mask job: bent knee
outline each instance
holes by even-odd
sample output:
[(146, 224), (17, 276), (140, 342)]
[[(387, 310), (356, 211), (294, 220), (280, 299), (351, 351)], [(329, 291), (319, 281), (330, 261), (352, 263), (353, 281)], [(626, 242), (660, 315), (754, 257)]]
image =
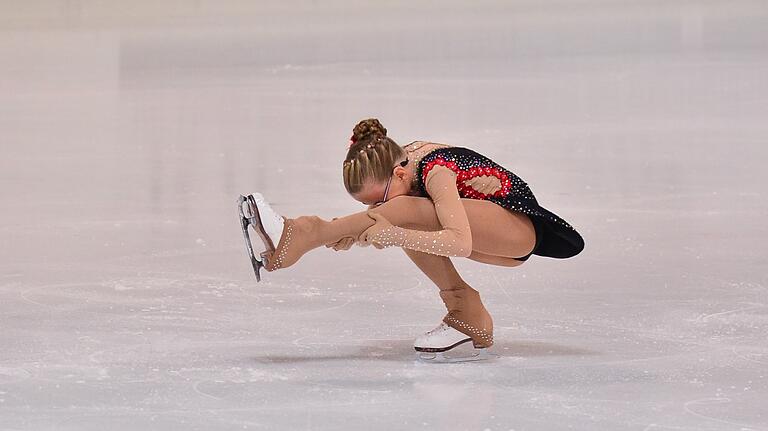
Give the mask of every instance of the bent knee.
[(439, 229), (440, 226), (436, 216), (433, 203), (429, 198), (404, 195), (399, 195), (368, 211), (376, 213), (381, 215), (394, 225), (411, 229), (430, 230)]

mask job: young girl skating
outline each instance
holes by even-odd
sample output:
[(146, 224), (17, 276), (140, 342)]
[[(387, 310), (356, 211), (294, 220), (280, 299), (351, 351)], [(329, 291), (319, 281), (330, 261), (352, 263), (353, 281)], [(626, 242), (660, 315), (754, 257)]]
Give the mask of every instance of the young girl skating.
[[(447, 311), (439, 326), (414, 340), (414, 348), (423, 360), (450, 361), (489, 358), (486, 349), (493, 344), (493, 320), (483, 304), (478, 291), (469, 286), (456, 271), (450, 257), (464, 257), (487, 264), (508, 267), (520, 266), (533, 254), (561, 259), (575, 256), (583, 250), (584, 242), (579, 233), (567, 222), (552, 212), (540, 206), (527, 184), (512, 172), (471, 149), (424, 141), (415, 141), (402, 147), (386, 136), (387, 131), (376, 118), (360, 121), (354, 128), (346, 158), (343, 163), (343, 177), (345, 188), (353, 198), (369, 206), (368, 210), (327, 221), (315, 216), (283, 217), (273, 210), (259, 193), (240, 197), (239, 204), (243, 228), (257, 278), (261, 267), (273, 271), (294, 265), (307, 251), (323, 246), (339, 250), (348, 249), (354, 244), (379, 248), (399, 246), (423, 273), (436, 284)], [(443, 353), (470, 340), (477, 351), (471, 356), (448, 358)], [(251, 224), (263, 243), (257, 259), (252, 251), (247, 228)]]

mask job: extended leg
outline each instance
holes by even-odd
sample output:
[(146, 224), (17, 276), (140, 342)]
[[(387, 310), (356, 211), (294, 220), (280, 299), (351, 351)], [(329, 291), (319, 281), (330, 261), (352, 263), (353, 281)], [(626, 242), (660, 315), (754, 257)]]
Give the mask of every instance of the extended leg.
[[(532, 249), (535, 241), (535, 233), (529, 218), (523, 214), (509, 211), (492, 202), (472, 199), (461, 199), (469, 219), (472, 234), (473, 250), (486, 255), (510, 257), (524, 256)], [(276, 256), (270, 256), (266, 269), (270, 271), (292, 265), (305, 253), (323, 245), (335, 242), (346, 236), (357, 237), (375, 222), (364, 211), (329, 221), (314, 216), (305, 216), (286, 220), (283, 234), (275, 252)], [(440, 230), (441, 226), (431, 200), (427, 198), (407, 196), (399, 196), (372, 210), (380, 213), (394, 225), (403, 227), (414, 226), (424, 230)]]
[(408, 256), (427, 277), (435, 283), (440, 290), (439, 294), (445, 305), (448, 312), (442, 320), (448, 325), (472, 338), (475, 347), (490, 347), (493, 343), (493, 320), (481, 301), (479, 293), (465, 282), (457, 272), (451, 260), (447, 257), (424, 253), (408, 249), (403, 249)]

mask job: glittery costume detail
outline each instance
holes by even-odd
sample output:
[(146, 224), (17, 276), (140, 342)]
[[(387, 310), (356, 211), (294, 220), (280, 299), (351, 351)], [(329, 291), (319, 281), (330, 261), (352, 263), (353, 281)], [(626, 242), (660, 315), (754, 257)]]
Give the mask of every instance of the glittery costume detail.
[[(442, 229), (434, 232), (422, 231), (395, 226), (385, 227), (368, 236), (369, 240), (383, 247), (396, 246), (427, 253), (452, 257), (467, 257), (472, 253), (471, 234), (467, 217), (461, 198), (491, 201), (507, 209), (525, 214), (531, 218), (537, 233), (536, 246), (532, 254), (560, 258), (570, 257), (580, 253), (584, 246), (583, 240), (577, 231), (563, 219), (540, 205), (526, 183), (516, 175), (488, 158), (467, 148), (442, 146), (422, 154), (416, 159), (414, 188), (419, 196), (432, 198)], [(427, 143), (418, 141), (407, 146), (415, 145), (414, 154)]]
[[(539, 220), (542, 238), (537, 239), (538, 244), (533, 254), (558, 258), (565, 258), (574, 256), (582, 251), (584, 247), (583, 238), (568, 222), (539, 204), (526, 182), (510, 171), (486, 157), (470, 149), (461, 147), (444, 147), (435, 149), (423, 156), (416, 167), (417, 187), (418, 195), (432, 197), (436, 190), (430, 187), (430, 175), (435, 169), (447, 168), (455, 173), (455, 186), (460, 197), (490, 201), (510, 210), (520, 212)], [(474, 187), (479, 184), (483, 186), (481, 191)], [(495, 182), (500, 188), (492, 188)], [(464, 215), (463, 206), (460, 212)]]

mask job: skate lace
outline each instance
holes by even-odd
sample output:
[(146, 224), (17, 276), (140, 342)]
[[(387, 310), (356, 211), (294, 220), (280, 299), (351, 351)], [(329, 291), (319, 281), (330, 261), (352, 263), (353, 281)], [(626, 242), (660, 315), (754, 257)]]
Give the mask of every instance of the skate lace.
[(443, 332), (449, 329), (450, 327), (442, 321), (437, 327), (427, 332), (427, 334), (432, 335), (437, 334), (435, 333)]

